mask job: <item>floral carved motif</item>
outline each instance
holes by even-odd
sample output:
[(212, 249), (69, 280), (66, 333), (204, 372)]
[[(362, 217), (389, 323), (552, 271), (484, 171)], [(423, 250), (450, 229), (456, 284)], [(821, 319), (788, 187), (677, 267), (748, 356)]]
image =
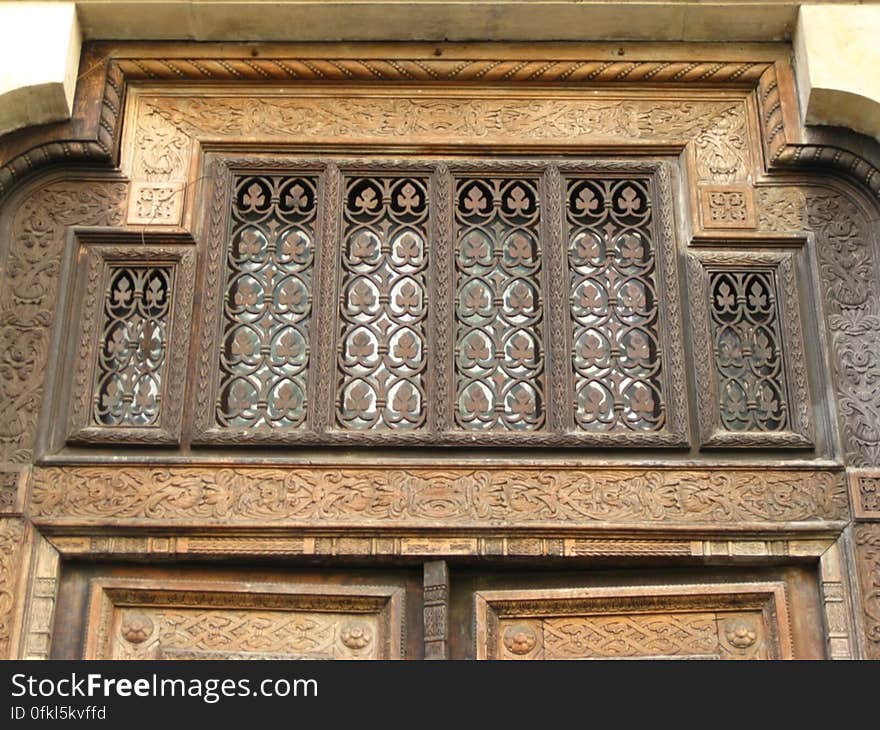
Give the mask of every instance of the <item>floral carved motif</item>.
[(381, 526), (442, 524), (483, 526), (502, 520), (510, 524), (611, 523), (734, 523), (739, 521), (776, 523), (847, 519), (847, 495), (841, 474), (815, 471), (603, 470), (431, 468), (297, 468), (85, 467), (36, 468), (31, 511), (37, 524), (88, 524), (112, 519), (120, 523), (171, 524), (270, 524), (286, 525), (373, 524)]
[(861, 593), (861, 601), (863, 614), (866, 658), (875, 660), (880, 659), (880, 524), (862, 524), (855, 527), (856, 555)]
[(807, 225), (815, 234), (826, 321), (831, 334), (831, 346), (839, 412), (842, 420), (844, 446), (847, 463), (854, 466), (868, 466), (880, 464), (880, 329), (880, 300), (877, 289), (873, 248), (873, 236), (860, 209), (844, 195), (823, 190), (808, 195), (805, 211)]
[(6, 259), (4, 287), (0, 295), (0, 462), (29, 462), (41, 399), (48, 355), (49, 333), (55, 307), (65, 228), (70, 225), (116, 225), (122, 222), (122, 208), (126, 191), (123, 183), (91, 181), (52, 183), (31, 194), (19, 207), (13, 220), (9, 251)]
[(670, 101), (653, 97), (623, 101), (614, 100), (533, 98), (516, 104), (506, 100), (442, 96), (414, 99), (381, 96), (366, 98), (358, 96), (297, 97), (291, 94), (283, 96), (213, 96), (209, 97), (145, 96), (140, 100), (133, 150), (136, 179), (182, 179), (189, 149), (182, 139), (259, 139), (266, 142), (292, 139), (360, 142), (383, 141), (404, 136), (411, 142), (430, 141), (459, 143), (461, 139), (475, 139), (484, 144), (546, 141), (568, 144), (595, 144), (597, 140), (627, 144), (665, 139), (681, 145), (693, 140), (698, 178), (725, 183), (745, 180), (752, 165), (749, 149), (746, 105), (740, 100), (714, 100)]
[(16, 582), (18, 577), (24, 538), (24, 522), (17, 518), (0, 518), (0, 658), (9, 658), (11, 649), (10, 642), (13, 621), (18, 595), (16, 589)]

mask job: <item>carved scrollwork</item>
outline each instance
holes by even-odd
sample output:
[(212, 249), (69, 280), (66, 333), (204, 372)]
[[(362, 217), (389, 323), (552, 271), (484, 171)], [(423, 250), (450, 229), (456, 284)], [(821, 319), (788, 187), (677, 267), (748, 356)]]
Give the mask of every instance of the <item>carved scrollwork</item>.
[(878, 297), (873, 234), (866, 225), (864, 215), (854, 203), (841, 193), (811, 190), (806, 201), (806, 225), (816, 234), (821, 285), (824, 293), (826, 321), (830, 330), (838, 408), (843, 422), (843, 436), (847, 462), (854, 466), (868, 466), (880, 463), (880, 356), (880, 301)]
[(25, 524), (20, 518), (0, 518), (0, 658), (10, 658), (10, 652), (15, 650), (10, 645), (10, 641), (15, 610), (20, 596), (17, 590), (17, 581), (22, 564), (21, 559), (25, 530)]
[(855, 527), (856, 552), (861, 592), (861, 604), (865, 623), (866, 655), (868, 659), (880, 659), (880, 524), (862, 524)]
[(82, 181), (50, 183), (30, 194), (17, 209), (12, 224), (10, 243), (5, 265), (5, 281), (0, 297), (0, 462), (24, 463), (31, 460), (31, 453), (48, 361), (49, 327), (54, 318), (64, 234), (68, 225), (117, 226), (122, 220), (126, 186), (119, 182)]
[(848, 498), (841, 474), (819, 471), (597, 470), (519, 468), (505, 469), (389, 467), (367, 469), (302, 467), (293, 469), (178, 467), (79, 467), (35, 468), (32, 502), (32, 516), (39, 524), (104, 522), (110, 518), (120, 524), (279, 524), (284, 525), (373, 524), (378, 526), (447, 524), (480, 526), (502, 521), (516, 525), (608, 523), (734, 524), (738, 522), (780, 523), (847, 519)]

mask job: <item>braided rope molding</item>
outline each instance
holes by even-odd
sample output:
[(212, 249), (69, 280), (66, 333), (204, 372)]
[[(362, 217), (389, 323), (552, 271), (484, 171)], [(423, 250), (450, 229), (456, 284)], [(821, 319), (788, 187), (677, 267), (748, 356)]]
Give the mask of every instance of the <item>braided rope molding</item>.
[(679, 61), (519, 60), (486, 60), (419, 58), (307, 59), (287, 58), (235, 59), (118, 59), (114, 61), (127, 80), (324, 81), (513, 82), (565, 82), (572, 83), (595, 82), (714, 84), (736, 84), (748, 88), (753, 87), (771, 64), (764, 62), (707, 63)]
[(867, 188), (875, 199), (880, 201), (880, 170), (857, 154), (836, 146), (809, 144), (807, 145), (790, 145), (782, 149), (778, 155), (772, 162), (771, 168), (798, 168), (831, 169), (842, 174)]

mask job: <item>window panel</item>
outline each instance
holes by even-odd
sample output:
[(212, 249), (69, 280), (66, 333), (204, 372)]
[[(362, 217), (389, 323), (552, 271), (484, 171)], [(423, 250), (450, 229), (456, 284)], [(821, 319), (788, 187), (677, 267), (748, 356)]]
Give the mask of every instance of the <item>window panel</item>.
[(690, 280), (697, 377), (700, 392), (699, 411), (703, 446), (713, 447), (812, 447), (812, 424), (795, 273), (795, 254), (787, 253), (742, 251), (737, 253), (705, 252), (688, 257)]
[(188, 236), (134, 234), (129, 232), (84, 230), (76, 233), (80, 274), (71, 288), (70, 300), (73, 311), (69, 320), (78, 324), (68, 329), (66, 347), (72, 358), (72, 404), (67, 421), (67, 441), (78, 443), (120, 443), (173, 444), (179, 442), (185, 380), (184, 374), (191, 323), (195, 255)]
[(572, 357), (574, 372), (574, 409), (576, 425), (585, 431), (606, 432), (625, 430), (657, 431), (665, 425), (665, 408), (661, 380), (662, 364), (659, 343), (659, 305), (657, 297), (655, 251), (652, 232), (652, 204), (646, 182), (638, 180), (568, 178), (566, 208), (569, 274), (571, 283)]
[(164, 382), (171, 292), (171, 270), (164, 267), (128, 267), (111, 267), (109, 271), (109, 287), (105, 293), (102, 322), (93, 395), (92, 419), (95, 426), (149, 426), (158, 422), (162, 403), (162, 387)]
[(231, 212), (232, 227), (226, 254), (227, 274), (223, 302), (223, 328), (217, 420), (222, 426), (245, 427), (297, 428), (305, 423), (307, 408), (307, 379), (310, 351), (310, 327), (312, 312), (312, 278), (315, 253), (316, 178), (309, 176), (244, 176), (237, 181)]
[(662, 165), (635, 161), (625, 168), (615, 163), (546, 161), (269, 160), (221, 160), (206, 221), (205, 290), (211, 292), (198, 357), (194, 443), (511, 445), (526, 440), (535, 446), (682, 445), (687, 441), (681, 340), (672, 216), (659, 208), (654, 196), (670, 197), (669, 173)]
[(426, 417), (427, 311), (428, 226), (429, 214), (427, 180), (417, 177), (369, 177), (354, 176), (345, 179), (339, 310), (340, 332), (338, 355), (337, 420), (340, 427), (350, 429), (414, 429), (423, 425)]
[(455, 255), (457, 284), (456, 307), (455, 365), (457, 380), (456, 422), (462, 428), (472, 430), (533, 430), (541, 427), (545, 419), (545, 395), (543, 331), (544, 327), (539, 187), (537, 179), (521, 178), (458, 178), (455, 187)]

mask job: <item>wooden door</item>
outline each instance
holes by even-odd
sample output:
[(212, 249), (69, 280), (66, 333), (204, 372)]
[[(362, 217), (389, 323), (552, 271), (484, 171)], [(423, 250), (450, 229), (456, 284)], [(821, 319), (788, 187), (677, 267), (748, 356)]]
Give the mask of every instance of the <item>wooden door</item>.
[(261, 567), (240, 567), (97, 565), (66, 565), (60, 591), (53, 647), (53, 658), (120, 659), (380, 659), (421, 658), (421, 577), (416, 569), (368, 570), (356, 568), (317, 569)]
[(757, 569), (705, 567), (681, 569), (634, 567), (627, 570), (543, 568), (539, 565), (513, 570), (503, 564), (470, 566), (435, 562), (381, 569), (350, 567), (236, 567), (69, 564), (64, 572), (55, 635), (55, 658), (136, 659), (405, 659), (438, 658), (508, 660), (593, 659), (781, 659), (824, 657), (822, 622), (815, 571), (809, 565)]
[(705, 568), (695, 569), (664, 569), (493, 572), (464, 569), (452, 573), (450, 656), (495, 660), (624, 659), (782, 659), (823, 657), (822, 626), (815, 577), (810, 569), (793, 567), (758, 570)]

